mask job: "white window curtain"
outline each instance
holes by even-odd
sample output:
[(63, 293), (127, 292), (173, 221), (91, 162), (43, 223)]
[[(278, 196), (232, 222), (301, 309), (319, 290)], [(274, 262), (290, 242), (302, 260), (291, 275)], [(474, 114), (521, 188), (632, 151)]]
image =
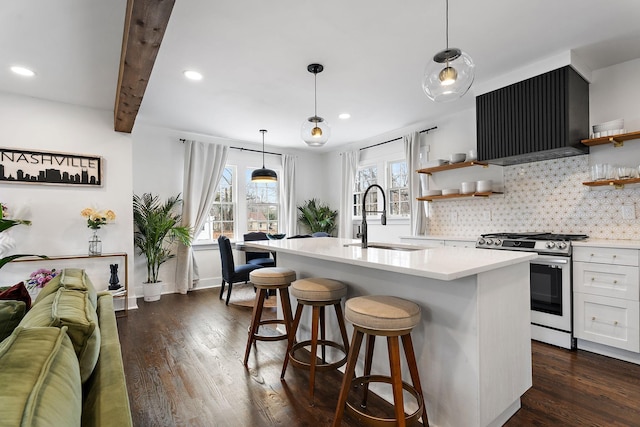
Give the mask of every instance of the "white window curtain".
[(414, 172), (420, 168), (420, 135), (417, 131), (403, 137), (405, 156), (409, 173), (408, 182), (409, 195), (411, 210), (410, 219), (411, 217), (411, 227), (412, 235), (416, 236), (424, 234), (426, 229), (426, 217), (424, 207), (424, 203), (415, 199), (421, 195), (419, 174)]
[[(185, 155), (184, 164), (182, 224), (191, 228), (193, 235), (197, 234), (209, 214), (210, 206), (227, 161), (229, 147), (224, 145), (206, 143), (187, 139), (185, 143)], [(176, 288), (181, 294), (186, 294), (188, 290), (192, 289), (199, 278), (197, 265), (194, 258), (192, 246), (179, 245), (177, 253), (176, 274)]]
[(349, 239), (353, 238), (353, 221), (352, 217), (353, 197), (354, 184), (358, 166), (359, 154), (357, 149), (352, 151), (340, 153), (341, 157), (341, 176), (342, 182), (339, 213), (339, 237)]
[(297, 234), (297, 211), (295, 196), (295, 171), (296, 157), (292, 155), (282, 154), (282, 172), (279, 178), (280, 184), (280, 202), (281, 210), (279, 218), (279, 227), (278, 232), (292, 236)]

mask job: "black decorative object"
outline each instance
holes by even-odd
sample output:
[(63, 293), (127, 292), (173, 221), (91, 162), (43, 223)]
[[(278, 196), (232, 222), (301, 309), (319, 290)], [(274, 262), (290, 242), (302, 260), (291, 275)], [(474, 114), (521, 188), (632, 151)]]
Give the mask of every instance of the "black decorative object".
[(110, 264), (110, 271), (111, 273), (109, 281), (110, 284), (108, 289), (111, 290), (116, 290), (122, 287), (119, 283), (119, 279), (117, 274), (118, 272), (118, 264)]

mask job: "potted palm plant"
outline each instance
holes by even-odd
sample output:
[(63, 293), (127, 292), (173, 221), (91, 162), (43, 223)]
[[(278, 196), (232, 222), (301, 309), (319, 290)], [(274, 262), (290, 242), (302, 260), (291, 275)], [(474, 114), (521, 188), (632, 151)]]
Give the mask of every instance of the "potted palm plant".
[(160, 266), (176, 256), (172, 251), (172, 245), (177, 242), (189, 246), (191, 242), (191, 231), (189, 227), (181, 226), (181, 214), (176, 212), (176, 208), (181, 204), (180, 195), (168, 198), (164, 203), (160, 200), (159, 196), (145, 193), (141, 196), (133, 195), (134, 244), (139, 253), (146, 258), (147, 270), (147, 280), (143, 283), (144, 301), (156, 301), (160, 299), (162, 287), (162, 283), (158, 279)]
[[(0, 203), (0, 256), (4, 253), (5, 250), (11, 248), (13, 245), (13, 239), (2, 234), (5, 231), (17, 225), (31, 225), (31, 221), (18, 219), (13, 219), (7, 218), (6, 205)], [(12, 261), (21, 257), (36, 256), (43, 258), (47, 257), (43, 255), (19, 254), (7, 256), (0, 258), (0, 268)]]
[(336, 221), (338, 213), (337, 211), (333, 210), (327, 205), (323, 204), (315, 198), (305, 201), (302, 205), (297, 207), (300, 213), (297, 220), (302, 223), (311, 233), (324, 232), (331, 235), (337, 226)]

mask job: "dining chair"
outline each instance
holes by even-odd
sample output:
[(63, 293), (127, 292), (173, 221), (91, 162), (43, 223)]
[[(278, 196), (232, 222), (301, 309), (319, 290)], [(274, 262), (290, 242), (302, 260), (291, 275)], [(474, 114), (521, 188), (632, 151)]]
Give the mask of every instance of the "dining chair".
[(225, 283), (229, 284), (226, 300), (226, 305), (230, 304), (229, 303), (233, 283), (243, 282), (247, 283), (249, 280), (249, 274), (256, 269), (263, 268), (263, 265), (249, 264), (235, 265), (230, 240), (225, 236), (221, 235), (218, 239), (219, 251), (220, 251), (222, 271), (222, 278), (221, 289), (219, 298), (222, 299), (225, 288)]
[[(245, 251), (245, 261), (249, 264), (259, 265), (265, 267), (275, 267), (276, 265), (275, 259), (270, 257), (269, 253), (261, 252), (257, 252)], [(268, 240), (266, 233), (262, 232), (251, 232), (243, 235), (244, 241), (255, 241)]]

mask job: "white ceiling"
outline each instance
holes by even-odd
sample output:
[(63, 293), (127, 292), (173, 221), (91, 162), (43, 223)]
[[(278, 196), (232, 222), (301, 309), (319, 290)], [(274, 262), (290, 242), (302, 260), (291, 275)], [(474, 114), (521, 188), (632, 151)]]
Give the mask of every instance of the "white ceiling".
[[(312, 2), (308, 0), (177, 0), (136, 122), (244, 141), (261, 142), (260, 128), (267, 128), (266, 145), (305, 148), (298, 133), (302, 122), (313, 113), (313, 76), (305, 68), (316, 61), (326, 68), (318, 77), (318, 114), (329, 122), (333, 134), (324, 149), (363, 140), (465, 108), (474, 104), (473, 89), (459, 101), (443, 104), (432, 103), (421, 90), (421, 76), (428, 60), (445, 46), (445, 0), (329, 0)], [(113, 110), (121, 47), (126, 0), (3, 0), (0, 28), (0, 91), (99, 108)], [(573, 49), (588, 66), (597, 69), (640, 57), (640, 0), (450, 0), (450, 45), (465, 50), (476, 61), (476, 85), (512, 70)], [(7, 68), (18, 63), (35, 69), (37, 78), (27, 79), (13, 75)], [(187, 81), (181, 74), (186, 68), (199, 71), (205, 76), (201, 82)], [(348, 111), (353, 117), (343, 122), (337, 115)]]

